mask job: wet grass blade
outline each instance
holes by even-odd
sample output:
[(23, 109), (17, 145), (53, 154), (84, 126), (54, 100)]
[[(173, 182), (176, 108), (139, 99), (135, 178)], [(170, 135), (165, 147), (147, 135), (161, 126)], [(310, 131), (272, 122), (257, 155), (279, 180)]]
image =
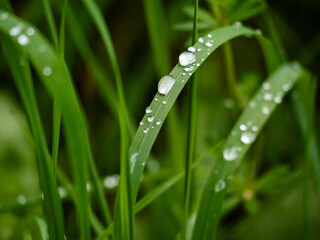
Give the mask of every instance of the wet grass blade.
[(233, 173), (240, 164), (242, 159), (277, 106), (282, 100), (285, 95), (302, 75), (303, 71), (301, 66), (296, 63), (288, 63), (283, 65), (271, 75), (263, 84), (252, 99), (239, 118), (228, 137), (223, 152), (220, 157), (215, 163), (213, 167), (209, 178), (207, 182), (201, 198), (200, 208), (199, 208), (192, 238), (194, 240), (214, 239), (215, 231), (218, 221), (221, 208), (228, 182)]
[[(76, 206), (79, 219), (82, 240), (90, 239), (89, 210), (89, 203), (86, 189), (87, 177), (87, 160), (89, 156), (89, 145), (84, 116), (67, 69), (61, 65), (60, 61), (53, 48), (50, 44), (34, 26), (24, 21), (20, 20), (9, 14), (5, 19), (0, 20), (0, 31), (4, 34), (10, 37), (13, 42), (18, 42), (27, 53), (30, 59), (44, 84), (48, 90), (57, 100), (62, 110), (63, 122), (65, 127), (66, 139), (71, 158), (74, 177), (76, 185)], [(19, 26), (19, 34), (9, 34), (10, 29)], [(33, 29), (32, 34), (27, 33), (29, 29)], [(1, 10), (0, 14), (7, 14)]]

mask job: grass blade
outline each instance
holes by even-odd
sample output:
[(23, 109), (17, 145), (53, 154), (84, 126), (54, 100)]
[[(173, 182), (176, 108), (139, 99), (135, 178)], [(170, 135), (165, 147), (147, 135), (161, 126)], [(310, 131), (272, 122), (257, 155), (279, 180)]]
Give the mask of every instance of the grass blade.
[[(81, 232), (81, 239), (84, 240), (90, 239), (89, 210), (88, 198), (86, 189), (87, 179), (87, 174), (86, 167), (89, 154), (89, 145), (85, 122), (83, 114), (68, 72), (65, 67), (61, 65), (58, 57), (49, 42), (31, 25), (9, 14), (5, 20), (0, 21), (0, 30), (4, 35), (9, 35), (9, 30), (16, 26), (22, 26), (20, 35), (10, 36), (13, 42), (18, 41), (28, 54), (34, 66), (49, 92), (55, 97), (61, 107), (66, 136), (67, 144), (71, 157), (74, 177), (76, 185), (76, 190), (77, 199), (76, 204), (79, 220)], [(25, 32), (29, 29), (34, 29), (35, 33), (28, 37)], [(0, 15), (6, 12), (0, 11)]]
[(58, 36), (56, 26), (52, 12), (52, 11), (49, 0), (42, 0), (42, 4), (44, 9), (45, 14), (49, 28), (51, 37), (54, 45), (57, 50), (58, 48)]
[[(219, 218), (220, 211), (229, 179), (254, 141), (264, 125), (265, 125), (271, 114), (282, 100), (283, 96), (287, 93), (301, 76), (303, 71), (300, 65), (296, 63), (289, 63), (283, 65), (269, 77), (252, 99), (239, 118), (227, 139), (223, 153), (214, 165), (201, 198), (200, 208), (199, 208), (192, 238), (194, 240), (198, 240), (213, 239)], [(239, 128), (240, 125), (246, 128), (242, 133)]]

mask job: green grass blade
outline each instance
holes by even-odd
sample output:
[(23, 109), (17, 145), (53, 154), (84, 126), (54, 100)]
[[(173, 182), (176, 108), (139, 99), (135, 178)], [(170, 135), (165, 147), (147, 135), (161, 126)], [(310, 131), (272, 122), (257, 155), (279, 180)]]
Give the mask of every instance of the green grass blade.
[[(201, 198), (200, 208), (199, 208), (192, 238), (194, 240), (198, 240), (213, 239), (226, 189), (230, 177), (239, 165), (242, 159), (277, 106), (281, 102), (283, 97), (292, 87), (301, 76), (303, 71), (300, 65), (296, 63), (289, 63), (283, 65), (268, 78), (252, 99), (239, 118), (227, 139), (225, 147), (219, 159), (214, 165)], [(242, 132), (239, 128), (241, 124), (247, 129)]]
[[(35, 143), (39, 172), (39, 179), (44, 195), (44, 208), (49, 227), (49, 236), (54, 239), (64, 239), (64, 229), (62, 207), (58, 194), (54, 177), (53, 177), (51, 165), (51, 161), (39, 113), (32, 82), (31, 72), (28, 61), (25, 54), (22, 53), (22, 49), (10, 41), (5, 34), (1, 33), (2, 37), (2, 42), (5, 54), (14, 78), (26, 109), (30, 123)], [(4, 7), (2, 2), (0, 7)]]
[(56, 175), (57, 163), (58, 159), (59, 143), (60, 135), (61, 117), (61, 109), (57, 101), (55, 100), (54, 99), (53, 108), (53, 124), (52, 143), (52, 154), (53, 168), (53, 172), (54, 178)]
[(49, 28), (51, 37), (54, 45), (57, 50), (58, 48), (58, 35), (57, 31), (56, 26), (52, 12), (52, 11), (49, 0), (42, 0), (42, 4), (44, 9), (45, 14)]
[(132, 189), (132, 182), (130, 174), (130, 170), (128, 148), (128, 118), (121, 75), (109, 31), (99, 8), (93, 0), (83, 0), (83, 2), (96, 25), (101, 35), (109, 56), (114, 73), (116, 82), (119, 105), (118, 108), (118, 114), (120, 130), (120, 173), (121, 179), (119, 188), (120, 212), (115, 212), (115, 214), (119, 214), (120, 221), (114, 222), (120, 227), (119, 231), (115, 231), (115, 239), (133, 239), (133, 212)]
[[(22, 24), (22, 34), (15, 36), (10, 36), (13, 42), (17, 42), (24, 48), (31, 60), (41, 79), (48, 90), (57, 100), (62, 110), (63, 121), (65, 128), (66, 137), (68, 149), (70, 153), (76, 187), (76, 191), (77, 199), (76, 204), (81, 232), (81, 239), (84, 240), (90, 239), (89, 210), (88, 198), (86, 189), (87, 177), (87, 160), (89, 156), (89, 145), (85, 122), (83, 114), (68, 72), (65, 67), (61, 65), (58, 57), (50, 44), (35, 27), (8, 14), (8, 17), (4, 20), (0, 21), (0, 30), (3, 34), (8, 35), (10, 30), (14, 27)], [(27, 29), (33, 29), (36, 31), (30, 36), (27, 35)], [(4, 13), (2, 10), (0, 14)]]

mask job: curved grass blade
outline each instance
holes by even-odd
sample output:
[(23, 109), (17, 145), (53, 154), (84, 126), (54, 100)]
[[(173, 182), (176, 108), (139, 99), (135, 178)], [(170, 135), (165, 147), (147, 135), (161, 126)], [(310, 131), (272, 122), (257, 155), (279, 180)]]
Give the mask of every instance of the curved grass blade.
[[(84, 117), (69, 74), (66, 68), (62, 66), (54, 50), (48, 41), (31, 25), (1, 10), (0, 15), (6, 14), (6, 18), (0, 21), (0, 30), (3, 34), (11, 37), (12, 41), (16, 42), (22, 46), (28, 54), (35, 68), (39, 74), (44, 84), (48, 90), (57, 100), (62, 109), (63, 123), (64, 121), (67, 144), (71, 157), (74, 176), (76, 187), (76, 193), (77, 197), (76, 205), (81, 232), (81, 239), (84, 240), (90, 239), (89, 210), (88, 198), (86, 189), (87, 177), (87, 160), (89, 156), (89, 144)], [(19, 30), (18, 34), (11, 34), (13, 28), (19, 26)], [(32, 30), (30, 35), (30, 28)]]
[(302, 67), (297, 63), (288, 63), (283, 65), (276, 71), (264, 82), (262, 86), (245, 109), (236, 123), (227, 139), (224, 150), (219, 159), (214, 165), (201, 198), (200, 208), (199, 208), (192, 238), (194, 240), (198, 240), (213, 239), (219, 218), (220, 211), (229, 179), (240, 163), (245, 154), (248, 150), (267, 121), (272, 113), (285, 95), (302, 75)]

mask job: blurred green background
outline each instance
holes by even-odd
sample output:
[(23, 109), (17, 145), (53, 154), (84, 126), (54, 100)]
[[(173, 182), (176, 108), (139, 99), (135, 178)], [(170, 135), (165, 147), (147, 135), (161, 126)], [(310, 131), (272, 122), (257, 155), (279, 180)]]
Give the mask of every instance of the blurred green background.
[[(305, 95), (299, 95), (294, 91), (277, 109), (238, 170), (229, 188), (219, 229), (217, 239), (257, 240), (298, 239), (320, 239), (320, 208), (313, 171), (305, 147), (305, 141), (289, 98), (299, 98), (308, 103), (309, 82), (301, 82), (299, 87), (304, 90)], [(136, 127), (157, 90), (157, 83), (161, 76), (168, 74), (176, 63), (180, 52), (191, 42), (192, 16), (190, 12), (190, 1), (172, 1), (156, 0), (134, 1), (96, 0), (102, 9), (111, 33), (121, 70), (129, 112)], [(32, 216), (44, 217), (38, 200), (25, 207), (26, 198), (38, 197), (40, 193), (33, 142), (21, 100), (1, 50), (0, 55), (0, 223), (0, 239), (28, 239), (28, 219)], [(74, 24), (75, 20), (80, 31), (87, 40), (96, 60), (100, 63), (99, 67), (109, 75), (111, 86), (115, 89), (111, 66), (99, 34), (80, 1), (70, 0), (68, 6), (66, 33), (66, 60), (71, 72), (87, 118), (91, 144), (100, 176), (119, 174), (119, 133), (116, 115), (99, 90), (94, 71), (90, 65), (92, 59), (80, 53), (88, 50), (78, 44), (80, 37)], [(320, 72), (320, 0), (273, 1), (267, 1), (268, 5), (262, 12), (243, 21), (245, 25), (260, 29), (268, 36), (264, 13), (270, 14), (289, 59), (298, 61), (312, 73), (312, 79), (317, 82)], [(230, 95), (228, 89), (222, 49), (218, 49), (201, 67), (198, 74), (198, 105), (196, 154), (198, 158), (215, 144), (226, 137), (240, 112)], [(184, 90), (176, 103), (154, 146), (139, 194), (141, 197), (167, 178), (183, 169), (186, 139), (187, 94)], [(180, 227), (180, 219), (183, 209), (183, 183), (181, 182), (136, 216), (136, 239), (175, 239)], [(268, 75), (262, 52), (256, 39), (240, 38), (231, 41), (238, 87), (244, 105)], [(49, 38), (49, 32), (40, 0), (18, 1), (11, 1), (16, 15), (34, 24)], [(34, 73), (34, 83), (48, 142), (51, 147), (52, 117), (52, 100)], [(216, 154), (209, 154), (195, 172), (194, 201), (198, 200)], [(76, 239), (74, 219), (75, 210), (71, 201), (67, 199), (64, 203), (65, 222), (68, 239)], [(200, 8), (208, 15), (199, 22), (199, 36), (218, 26), (209, 20), (214, 17), (209, 2), (200, 0)], [(71, 177), (69, 157), (62, 134), (58, 164), (63, 171)], [(315, 133), (319, 141), (319, 98), (317, 93), (315, 101)], [(61, 1), (52, 1), (56, 23), (60, 21)], [(115, 190), (108, 190), (106, 194), (109, 203), (113, 207)], [(235, 1), (221, 1), (221, 5), (230, 10)], [(157, 11), (150, 12), (151, 3)]]

